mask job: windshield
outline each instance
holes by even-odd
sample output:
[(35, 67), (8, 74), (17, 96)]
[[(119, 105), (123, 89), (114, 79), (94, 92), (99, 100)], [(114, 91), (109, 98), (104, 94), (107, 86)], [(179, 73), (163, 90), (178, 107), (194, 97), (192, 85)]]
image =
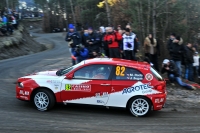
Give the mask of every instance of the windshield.
[(163, 79), (161, 75), (153, 68), (151, 66), (150, 70), (154, 76), (155, 77), (158, 79), (156, 80), (163, 81)]
[(81, 62), (73, 66), (66, 68), (58, 70), (56, 73), (57, 76), (61, 76), (66, 74), (73, 70), (74, 69), (75, 69), (84, 64), (84, 61)]

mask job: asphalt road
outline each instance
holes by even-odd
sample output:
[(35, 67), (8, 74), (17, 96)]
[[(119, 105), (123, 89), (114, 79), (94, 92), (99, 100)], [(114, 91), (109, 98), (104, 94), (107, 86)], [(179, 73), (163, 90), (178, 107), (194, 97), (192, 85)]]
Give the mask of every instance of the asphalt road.
[[(66, 106), (62, 105), (58, 105), (52, 110), (48, 112), (39, 112), (31, 105), (29, 103), (20, 101), (15, 98), (15, 82), (17, 78), (26, 74), (38, 71), (55, 68), (61, 68), (65, 66), (69, 66), (71, 62), (70, 61), (68, 49), (62, 35), (60, 33), (56, 34), (33, 34), (41, 36), (36, 40), (45, 43), (54, 44), (55, 46), (52, 50), (48, 50), (43, 52), (31, 55), (0, 61), (0, 110), (0, 133), (109, 133), (109, 132), (113, 133), (117, 132), (122, 133), (126, 132), (127, 133), (200, 133), (200, 110), (197, 108), (183, 108), (178, 106), (175, 110), (168, 104), (166, 108), (160, 111), (156, 111), (147, 117), (141, 118), (137, 118), (130, 115), (126, 110), (118, 109), (109, 109), (97, 107), (70, 105)], [(176, 103), (177, 106), (180, 103)]]

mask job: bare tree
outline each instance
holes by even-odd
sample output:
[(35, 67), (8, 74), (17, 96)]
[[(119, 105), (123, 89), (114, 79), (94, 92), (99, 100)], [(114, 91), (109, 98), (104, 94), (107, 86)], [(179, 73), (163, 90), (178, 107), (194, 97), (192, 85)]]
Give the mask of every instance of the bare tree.
[(73, 4), (72, 0), (69, 0), (71, 8), (72, 16), (73, 16), (73, 20), (74, 24), (76, 24), (76, 20), (74, 11)]
[(108, 25), (111, 25), (111, 21), (110, 8), (108, 4), (108, 0), (105, 0), (106, 10), (108, 22)]

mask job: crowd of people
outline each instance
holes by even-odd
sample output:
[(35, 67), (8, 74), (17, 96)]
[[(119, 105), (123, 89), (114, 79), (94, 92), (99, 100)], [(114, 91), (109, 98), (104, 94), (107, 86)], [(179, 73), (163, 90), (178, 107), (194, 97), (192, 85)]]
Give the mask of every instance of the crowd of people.
[(0, 8), (0, 36), (11, 35), (13, 34), (14, 29), (17, 29), (18, 27), (19, 20), (19, 16), (17, 12), (14, 10), (9, 9), (5, 8), (2, 11)]
[[(90, 58), (103, 57), (116, 58), (120, 58), (130, 60), (137, 60), (136, 54), (139, 50), (139, 42), (136, 34), (132, 30), (131, 25), (127, 24), (124, 30), (119, 25), (115, 31), (113, 27), (100, 27), (99, 31), (95, 31), (90, 27), (84, 30), (82, 34), (77, 33), (74, 26), (71, 23), (69, 26), (69, 31), (66, 36), (66, 40), (70, 48), (70, 52), (72, 57), (72, 64), (74, 65), (86, 59)], [(194, 87), (183, 82), (182, 82), (181, 78), (184, 78), (190, 81), (194, 81), (194, 77), (196, 76), (200, 77), (199, 58), (198, 49), (194, 47), (191, 43), (187, 43), (187, 45), (183, 45), (183, 39), (179, 36), (173, 33), (170, 36), (167, 46), (170, 55), (170, 59), (165, 59), (162, 64), (161, 73), (168, 72), (168, 77), (172, 84), (176, 81), (180, 85), (189, 89), (194, 89)], [(153, 34), (150, 34), (145, 38), (143, 46), (144, 52), (145, 57), (143, 61), (150, 63), (152, 67), (159, 71), (158, 57), (160, 53), (159, 47), (159, 43), (157, 41), (153, 36)], [(185, 70), (183, 73), (181, 67), (184, 66)]]

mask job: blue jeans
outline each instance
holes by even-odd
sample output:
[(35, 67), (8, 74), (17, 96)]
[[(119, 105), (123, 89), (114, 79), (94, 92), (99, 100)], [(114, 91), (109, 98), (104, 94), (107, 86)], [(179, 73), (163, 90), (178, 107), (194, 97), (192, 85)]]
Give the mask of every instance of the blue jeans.
[(170, 74), (169, 77), (169, 79), (171, 82), (176, 81), (179, 85), (188, 89), (192, 89), (193, 88), (189, 85), (183, 82), (182, 81), (180, 77), (176, 77), (172, 74)]
[(178, 72), (181, 78), (182, 74), (181, 70), (182, 72), (181, 67), (181, 61), (174, 61), (176, 65), (177, 69), (178, 67)]
[(190, 81), (194, 81), (193, 67), (193, 64), (189, 64), (185, 65), (185, 79), (189, 80)]
[[(76, 48), (69, 48), (69, 50), (71, 54), (72, 55), (74, 54), (72, 54), (75, 49)], [(72, 65), (75, 65), (76, 64), (76, 60), (72, 59)]]

